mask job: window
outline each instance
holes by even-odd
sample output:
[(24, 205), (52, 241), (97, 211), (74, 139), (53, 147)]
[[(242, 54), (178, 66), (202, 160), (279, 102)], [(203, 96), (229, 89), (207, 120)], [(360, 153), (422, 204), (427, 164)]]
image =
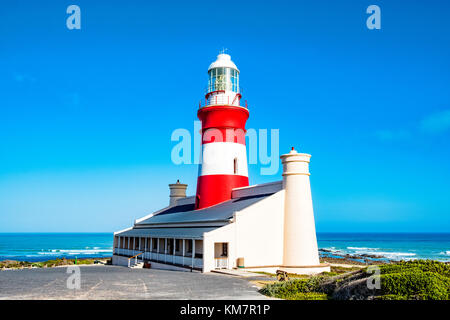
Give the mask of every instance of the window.
[[(196, 199), (195, 208), (198, 208), (200, 204), (200, 196), (198, 195), (197, 194)], [(199, 172), (200, 170), (200, 165), (199, 167)]]
[(181, 251), (181, 247), (182, 243), (181, 244), (182, 240), (180, 239), (176, 239), (175, 246), (175, 251), (177, 252)]
[(224, 90), (236, 92), (239, 92), (239, 88), (238, 73), (237, 71), (231, 68), (214, 68), (209, 71), (208, 82), (208, 87), (207, 92), (211, 92), (219, 90)]
[(228, 243), (222, 243), (222, 256), (227, 257), (228, 255)]
[(188, 253), (191, 253), (192, 251), (192, 240), (186, 240), (187, 250)]
[(234, 158), (234, 174), (237, 174), (238, 172), (238, 165), (237, 158)]

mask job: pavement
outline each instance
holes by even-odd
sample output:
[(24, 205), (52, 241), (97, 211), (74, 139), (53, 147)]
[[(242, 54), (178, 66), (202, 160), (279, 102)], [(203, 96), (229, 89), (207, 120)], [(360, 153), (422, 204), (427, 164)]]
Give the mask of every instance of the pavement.
[(234, 276), (237, 276), (247, 278), (254, 278), (265, 277), (262, 275), (257, 273), (251, 272), (241, 269), (216, 269), (218, 270), (214, 270), (211, 272), (217, 273)]
[(152, 269), (131, 269), (119, 266), (112, 266), (94, 265), (92, 266), (80, 266), (80, 289), (69, 289), (67, 285), (68, 278), (75, 275), (67, 272), (67, 267), (8, 270), (0, 270), (0, 300), (21, 299), (157, 299), (197, 299), (201, 300), (214, 299), (223, 300), (232, 299), (253, 300), (268, 299), (259, 293), (257, 287), (248, 278), (214, 273), (205, 273), (187, 272)]

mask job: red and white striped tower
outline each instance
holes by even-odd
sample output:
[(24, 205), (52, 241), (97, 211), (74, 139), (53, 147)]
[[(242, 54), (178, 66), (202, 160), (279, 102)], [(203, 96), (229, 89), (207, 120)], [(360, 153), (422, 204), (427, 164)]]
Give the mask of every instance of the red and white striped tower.
[(239, 71), (228, 54), (220, 53), (216, 61), (211, 64), (208, 70), (209, 79), (205, 97), (205, 103), (200, 105), (198, 112), (198, 117), (202, 123), (202, 159), (199, 169), (196, 198), (196, 209), (201, 209), (231, 199), (231, 193), (233, 188), (249, 186), (245, 137), (245, 124), (249, 116), (248, 109), (240, 105)]

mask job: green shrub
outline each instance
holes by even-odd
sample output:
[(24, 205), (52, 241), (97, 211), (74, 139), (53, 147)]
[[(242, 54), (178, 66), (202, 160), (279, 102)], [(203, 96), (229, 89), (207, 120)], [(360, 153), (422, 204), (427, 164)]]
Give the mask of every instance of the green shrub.
[(264, 294), (284, 299), (323, 299), (327, 298), (340, 299), (365, 299), (388, 300), (450, 300), (450, 265), (441, 262), (429, 260), (418, 260), (414, 261), (403, 261), (393, 264), (380, 265), (381, 277), (381, 290), (368, 289), (366, 281), (374, 273), (370, 273), (365, 269), (351, 272), (335, 276), (334, 273), (325, 273), (305, 279), (299, 279), (267, 285), (260, 292)]
[(43, 263), (41, 262), (35, 262), (37, 263), (32, 263), (32, 266), (35, 267), (42, 268), (43, 267)]
[(450, 278), (450, 265), (438, 261), (430, 260), (415, 260), (413, 261), (402, 261), (398, 263), (394, 264), (388, 264), (380, 266), (381, 274), (389, 274), (407, 271), (412, 269), (416, 269), (420, 270), (424, 272), (434, 272)]
[(386, 295), (382, 295), (375, 298), (375, 300), (407, 300), (409, 299), (405, 296), (399, 295), (390, 294)]
[(77, 260), (77, 264), (93, 264), (94, 262), (94, 260), (92, 259), (83, 259), (81, 260)]
[(322, 276), (318, 276), (316, 277), (312, 277), (308, 279), (298, 279), (266, 285), (260, 292), (266, 295), (279, 298), (293, 300), (321, 300), (326, 299), (327, 295), (319, 291), (321, 283), (325, 278)]
[(321, 275), (324, 276), (331, 277), (336, 276), (342, 274), (342, 272), (336, 272), (330, 271), (332, 272), (322, 272)]
[(445, 300), (449, 299), (449, 295), (450, 279), (447, 277), (435, 272), (424, 272), (417, 268), (413, 268), (407, 271), (388, 274), (383, 274), (381, 277), (381, 290), (383, 295), (396, 295), (405, 296), (409, 299), (434, 300)]
[(276, 297), (286, 296), (294, 294), (298, 292), (308, 292), (307, 287), (307, 279), (302, 279), (298, 280), (293, 280), (284, 282), (280, 282), (266, 285), (260, 292), (266, 295)]
[(327, 294), (323, 293), (311, 292), (304, 293), (302, 292), (298, 292), (294, 294), (292, 294), (281, 298), (288, 300), (328, 300), (328, 298)]

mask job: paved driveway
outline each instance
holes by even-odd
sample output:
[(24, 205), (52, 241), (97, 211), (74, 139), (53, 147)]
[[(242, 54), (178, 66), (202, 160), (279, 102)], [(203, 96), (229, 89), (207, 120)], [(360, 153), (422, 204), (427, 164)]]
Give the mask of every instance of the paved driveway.
[(129, 269), (125, 267), (113, 266), (81, 266), (81, 286), (79, 290), (67, 288), (67, 280), (70, 275), (65, 267), (53, 268), (10, 270), (0, 271), (0, 299), (203, 299), (265, 299), (265, 297), (257, 292), (257, 288), (247, 280), (239, 277), (216, 274), (208, 274), (150, 269)]

